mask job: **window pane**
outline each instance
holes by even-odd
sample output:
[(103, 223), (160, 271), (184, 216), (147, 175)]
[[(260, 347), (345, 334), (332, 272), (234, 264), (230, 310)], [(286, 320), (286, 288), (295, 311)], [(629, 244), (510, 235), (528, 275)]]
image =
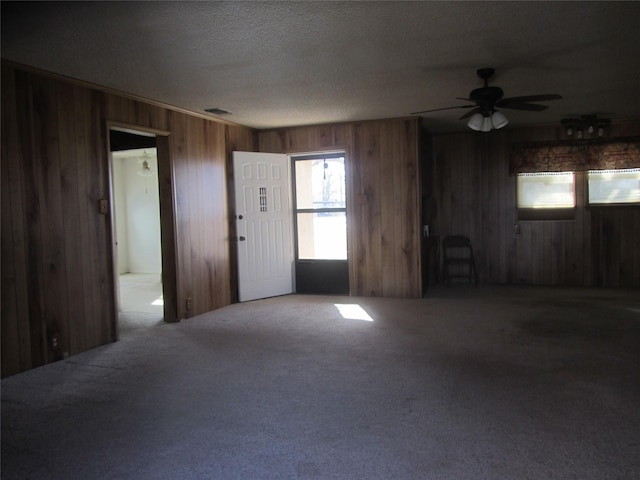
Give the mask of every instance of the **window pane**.
[(627, 169), (625, 170), (617, 170), (589, 171), (588, 175), (589, 193), (589, 203), (594, 204), (640, 203), (640, 169)]
[(347, 259), (346, 216), (346, 212), (333, 212), (329, 213), (297, 213), (298, 253), (298, 259), (316, 259), (339, 260)]
[(304, 160), (295, 160), (296, 209), (339, 208), (346, 208), (344, 157), (335, 158)]
[(518, 208), (571, 208), (575, 206), (574, 176), (573, 172), (550, 172), (546, 173), (530, 173), (518, 174), (517, 181), (517, 202)]

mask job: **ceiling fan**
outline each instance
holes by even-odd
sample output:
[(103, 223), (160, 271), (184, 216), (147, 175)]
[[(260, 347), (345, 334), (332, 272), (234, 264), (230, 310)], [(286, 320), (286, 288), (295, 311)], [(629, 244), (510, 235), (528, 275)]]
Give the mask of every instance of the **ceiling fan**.
[(477, 74), (484, 82), (484, 86), (471, 91), (468, 98), (457, 97), (458, 99), (473, 102), (473, 104), (441, 108), (422, 111), (411, 113), (415, 115), (438, 111), (456, 109), (473, 109), (463, 115), (460, 120), (469, 118), (468, 126), (474, 130), (481, 131), (487, 131), (504, 127), (509, 121), (497, 108), (531, 111), (541, 111), (547, 109), (548, 106), (530, 102), (546, 101), (562, 99), (562, 95), (554, 94), (533, 95), (503, 98), (504, 92), (500, 87), (488, 86), (488, 80), (496, 71), (492, 68), (482, 68), (477, 70)]

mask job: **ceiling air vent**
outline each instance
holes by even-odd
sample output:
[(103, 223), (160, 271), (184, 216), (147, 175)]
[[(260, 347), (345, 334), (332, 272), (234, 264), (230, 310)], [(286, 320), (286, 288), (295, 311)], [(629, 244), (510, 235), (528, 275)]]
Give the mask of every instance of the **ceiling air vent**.
[(205, 109), (206, 112), (211, 113), (217, 115), (227, 115), (231, 113), (221, 108), (213, 107), (215, 108), (209, 108)]

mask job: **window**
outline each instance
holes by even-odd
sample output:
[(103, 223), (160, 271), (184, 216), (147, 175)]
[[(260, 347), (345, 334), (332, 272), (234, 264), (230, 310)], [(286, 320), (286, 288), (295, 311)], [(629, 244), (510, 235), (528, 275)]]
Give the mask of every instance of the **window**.
[(596, 170), (588, 172), (588, 200), (590, 205), (636, 204), (640, 204), (640, 168), (633, 169), (607, 170)]
[(517, 196), (518, 218), (522, 220), (565, 220), (574, 218), (575, 201), (575, 174), (571, 172), (544, 172), (542, 173), (520, 173), (517, 177)]

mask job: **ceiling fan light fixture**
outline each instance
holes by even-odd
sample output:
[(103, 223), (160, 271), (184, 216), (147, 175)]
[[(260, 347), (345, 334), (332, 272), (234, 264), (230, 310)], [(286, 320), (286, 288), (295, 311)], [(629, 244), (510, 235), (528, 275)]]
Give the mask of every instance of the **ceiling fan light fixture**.
[(459, 100), (470, 102), (470, 104), (425, 110), (412, 113), (412, 115), (420, 115), (424, 113), (456, 109), (474, 109), (459, 118), (461, 120), (469, 118), (467, 126), (473, 130), (487, 132), (493, 129), (501, 129), (510, 122), (503, 113), (499, 112), (495, 108), (530, 111), (543, 111), (549, 107), (534, 102), (557, 100), (564, 98), (558, 94), (540, 94), (510, 97), (504, 98), (504, 91), (500, 87), (488, 85), (488, 80), (494, 73), (494, 68), (480, 68), (476, 73), (483, 81), (484, 85), (471, 91), (467, 98), (455, 97)]
[(497, 110), (495, 110), (491, 116), (491, 119), (492, 125), (494, 129), (498, 129), (502, 128), (508, 124), (508, 120), (505, 115), (501, 112)]
[(470, 118), (467, 124), (470, 129), (477, 131), (482, 131), (484, 123), (484, 119), (485, 117), (480, 113), (474, 113)]
[(489, 132), (492, 128), (492, 123), (491, 116), (484, 116), (483, 118), (481, 131), (484, 132)]

